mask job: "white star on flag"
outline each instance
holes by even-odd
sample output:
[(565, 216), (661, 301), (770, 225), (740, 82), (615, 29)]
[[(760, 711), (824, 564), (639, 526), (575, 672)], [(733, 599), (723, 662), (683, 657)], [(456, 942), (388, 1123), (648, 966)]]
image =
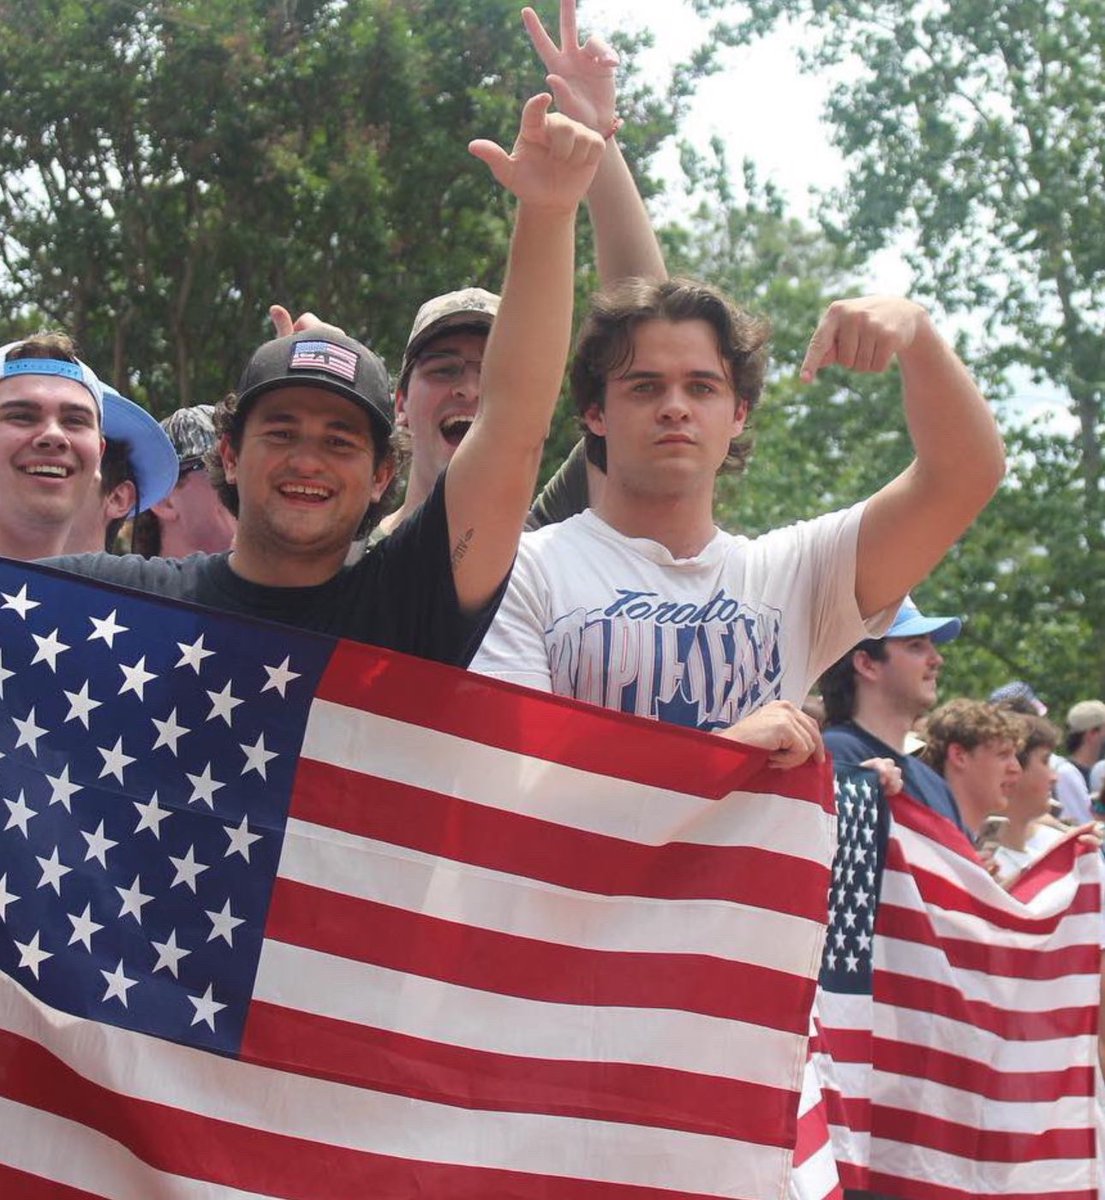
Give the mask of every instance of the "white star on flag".
[(168, 717), (163, 721), (156, 718), (151, 718), (152, 722), (158, 731), (158, 737), (151, 749), (155, 750), (161, 747), (167, 747), (174, 755), (178, 755), (177, 741), (192, 730), (177, 723), (177, 709), (174, 707)]
[(6, 920), (6, 911), (9, 904), (21, 898), (17, 894), (7, 891), (7, 876), (6, 873), (0, 877), (0, 920)]
[(88, 641), (101, 639), (113, 650), (114, 637), (118, 634), (129, 631), (129, 627), (116, 623), (117, 610), (113, 609), (106, 618), (99, 619), (94, 617), (89, 618), (94, 630), (88, 636)]
[(116, 885), (115, 889), (122, 900), (122, 904), (119, 915), (120, 918), (129, 914), (141, 925), (141, 911), (143, 906), (151, 901), (154, 897), (142, 893), (140, 889), (140, 878), (137, 874), (133, 883), (129, 888), (122, 888)]
[(120, 695), (132, 690), (136, 694), (139, 700), (144, 700), (144, 688), (147, 683), (157, 677), (155, 673), (149, 672), (145, 669), (145, 656), (141, 656), (133, 666), (119, 664), (125, 680), (120, 689)]
[(241, 855), (245, 861), (250, 862), (250, 848), (253, 843), (261, 839), (261, 835), (249, 832), (247, 819), (244, 815), (238, 828), (225, 828), (230, 843), (225, 853), (224, 858), (236, 853)]
[(65, 719), (67, 723), (73, 720), (80, 720), (85, 729), (89, 729), (89, 717), (93, 709), (101, 707), (101, 702), (91, 698), (88, 691), (90, 682), (86, 680), (79, 692), (74, 693), (66, 691), (64, 693), (70, 704), (69, 711)]
[(127, 993), (130, 988), (136, 985), (137, 980), (132, 980), (125, 976), (123, 968), (123, 962), (121, 958), (115, 972), (100, 971), (108, 985), (103, 998), (104, 1002), (113, 997), (118, 998), (125, 1008), (128, 1004)]
[(181, 657), (174, 666), (179, 667), (190, 666), (198, 676), (204, 658), (212, 656), (214, 652), (206, 650), (204, 646), (204, 636), (202, 633), (193, 644), (189, 644), (178, 642), (178, 646), (181, 651)]
[(36, 644), (37, 649), (31, 665), (41, 662), (45, 662), (53, 672), (57, 672), (57, 659), (60, 654), (70, 649), (68, 645), (62, 643), (58, 637), (59, 630), (55, 628), (51, 633), (44, 637), (36, 634), (31, 635)]
[(37, 981), (39, 977), (39, 965), (48, 958), (53, 957), (53, 953), (41, 949), (39, 945), (40, 934), (36, 932), (31, 940), (24, 944), (16, 940), (14, 943), (20, 952), (20, 960), (18, 966), (29, 968)]
[(212, 928), (207, 940), (211, 941), (218, 937), (222, 937), (229, 946), (233, 947), (232, 936), (233, 930), (239, 925), (243, 923), (244, 919), (232, 916), (230, 906), (230, 902), (228, 898), (220, 912), (205, 910), (212, 923)]
[(144, 804), (138, 801), (133, 801), (135, 808), (140, 812), (140, 819), (134, 831), (136, 835), (144, 829), (150, 830), (159, 841), (160, 837), (160, 823), (168, 817), (169, 810), (162, 808), (159, 804), (156, 790), (152, 795), (150, 801)]
[(194, 855), (194, 846), (188, 849), (187, 854), (183, 857), (169, 856), (170, 861), (174, 866), (176, 873), (169, 887), (184, 883), (194, 894), (196, 891), (196, 882), (199, 874), (207, 870), (209, 866), (196, 862)]
[(189, 955), (192, 951), (178, 947), (176, 940), (176, 933), (174, 928), (165, 942), (161, 943), (154, 941), (150, 942), (158, 953), (157, 961), (152, 968), (152, 972), (164, 969), (168, 970), (174, 978), (178, 977), (179, 962), (184, 957)]
[(122, 739), (120, 735), (113, 748), (97, 748), (104, 760), (104, 765), (98, 778), (103, 779), (109, 774), (114, 776), (120, 784), (124, 784), (123, 773), (126, 767), (137, 760), (133, 757), (126, 754), (122, 748)]
[(264, 735), (262, 731), (254, 745), (240, 744), (246, 758), (246, 763), (242, 770), (243, 776), (252, 770), (256, 771), (262, 779), (267, 779), (267, 763), (278, 755), (266, 749), (264, 743)]
[(3, 667), (2, 654), (0, 654), (0, 698), (3, 698), (4, 694), (3, 688), (6, 680), (14, 676), (14, 672)]
[(35, 757), (37, 757), (37, 740), (47, 732), (46, 727), (38, 727), (35, 722), (35, 710), (33, 706), (26, 719), (22, 720), (12, 716), (13, 721), (20, 733), (15, 745), (16, 750), (22, 746), (28, 746)]
[(25, 799), (24, 793), (21, 789), (15, 802), (5, 798), (5, 803), (9, 810), (10, 815), (5, 826), (5, 831), (18, 827), (26, 838), (28, 834), (27, 826), (30, 819), (37, 815), (37, 811), (31, 809)]
[(70, 872), (71, 868), (62, 864), (59, 858), (58, 848), (56, 845), (50, 857), (46, 858), (35, 856), (42, 872), (38, 887), (51, 886), (60, 897), (62, 877)]
[(262, 693), (271, 689), (277, 690), (281, 698), (286, 698), (286, 688), (289, 683), (296, 679), (300, 678), (300, 673), (289, 670), (290, 656), (285, 656), (283, 662), (277, 666), (264, 665), (264, 669), (268, 675), (268, 679), (262, 688)]
[(213, 985), (209, 984), (203, 997), (199, 998), (191, 996), (187, 997), (197, 1010), (191, 1022), (192, 1026), (203, 1020), (209, 1027), (214, 1032), (214, 1019), (217, 1012), (225, 1008), (225, 1004), (214, 1001), (213, 996)]
[(221, 717), (229, 727), (232, 723), (232, 711), (244, 701), (231, 695), (231, 683), (229, 680), (220, 692), (206, 691), (212, 703), (212, 707), (207, 719), (209, 721)]
[(86, 840), (88, 846), (84, 861), (89, 861), (94, 858), (106, 869), (106, 852), (119, 843), (106, 837), (104, 833), (104, 821), (101, 819), (99, 826), (95, 832), (91, 833), (81, 830), (82, 837)]
[(73, 927), (73, 932), (69, 940), (69, 945), (81, 942), (90, 953), (91, 951), (91, 938), (94, 933), (102, 929), (102, 925), (92, 920), (90, 914), (90, 901), (80, 916), (75, 916), (71, 914), (66, 914)]
[(214, 809), (214, 792), (222, 788), (225, 784), (214, 779), (211, 775), (211, 764), (207, 763), (200, 775), (194, 775), (186, 772), (186, 776), (193, 786), (193, 792), (188, 802), (192, 803), (198, 800), (203, 800), (210, 808)]
[(81, 785), (73, 784), (69, 778), (69, 767), (66, 763), (58, 777), (48, 775), (44, 776), (51, 785), (52, 791), (49, 804), (61, 803), (67, 812), (71, 812), (71, 797), (82, 789)]
[(0, 609), (10, 609), (16, 612), (24, 621), (29, 610), (39, 607), (39, 602), (28, 599), (26, 586), (25, 584), (15, 596), (0, 592), (4, 602)]

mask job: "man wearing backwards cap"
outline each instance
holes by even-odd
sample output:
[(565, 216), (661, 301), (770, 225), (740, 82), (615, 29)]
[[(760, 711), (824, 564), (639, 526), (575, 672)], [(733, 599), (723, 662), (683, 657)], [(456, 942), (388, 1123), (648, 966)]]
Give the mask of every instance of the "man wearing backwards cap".
[(962, 624), (958, 617), (925, 617), (907, 595), (885, 637), (862, 641), (825, 672), (820, 682), (828, 722), (823, 734), (825, 746), (838, 764), (861, 765), (875, 758), (890, 758), (902, 771), (904, 791), (963, 828), (959, 811), (948, 785), (934, 769), (905, 752), (906, 740), (918, 718), (935, 706), (937, 695), (937, 683), (943, 659), (937, 647), (957, 638)]
[(1090, 783), (1091, 770), (1101, 755), (1105, 737), (1105, 703), (1099, 700), (1083, 700), (1072, 706), (1067, 715), (1066, 758), (1058, 765), (1055, 794), (1062, 807), (1061, 818), (1079, 824), (1094, 821)]
[[(418, 311), (405, 350), (395, 396), (396, 427), (406, 434), (410, 455), (409, 476), (402, 506), (381, 521), (372, 540), (391, 532), (422, 503), (471, 426), (479, 398), (480, 366), (489, 330), (498, 308), (499, 297), (481, 288), (470, 287), (427, 300)], [(666, 278), (666, 267), (646, 210), (614, 135), (620, 123), (616, 116), (615, 72), (618, 55), (595, 35), (580, 45), (573, 0), (563, 0), (560, 12), (561, 48), (552, 40), (531, 8), (523, 10), (524, 25), (546, 69), (559, 111), (605, 137), (605, 150), (587, 198), (595, 240), (599, 279), (603, 287), (630, 275)]]
[(61, 333), (44, 333), (0, 348), (0, 555), (25, 560), (61, 552), (75, 515), (90, 501), (99, 483), (99, 465), (104, 443), (102, 433), (104, 401), (103, 387), (91, 369), (77, 359), (72, 341)]
[(64, 552), (70, 554), (110, 549), (125, 519), (146, 510), (163, 499), (174, 486), (177, 470), (176, 456), (171, 443), (158, 422), (144, 409), (122, 396), (114, 389), (104, 384), (104, 416), (103, 431), (106, 445), (101, 460), (98, 496), (91, 497), (77, 512), (64, 543)]
[(480, 140), (469, 148), (518, 199), (508, 270), (495, 328), (488, 342), (481, 409), (473, 428), (421, 510), (357, 564), (343, 569), (343, 561), (367, 511), (380, 500), (392, 477), (388, 380), (383, 363), (364, 346), (326, 326), (292, 333), (264, 344), (249, 361), (236, 392), (217, 409), (221, 495), (238, 517), (238, 535), (230, 554), (171, 559), (90, 555), (54, 560), (63, 568), (137, 588), (459, 664), (467, 663), (489, 619), (513, 560), (566, 360), (571, 323), (576, 209), (594, 174), (603, 146), (602, 138), (565, 117), (547, 112), (552, 97), (541, 95), (526, 103), (513, 152)]
[(214, 487), (208, 470), (207, 457), (217, 444), (212, 405), (197, 405), (179, 409), (160, 423), (174, 450), (174, 485), (166, 496), (135, 519), (133, 549), (144, 556), (183, 557), (196, 552), (216, 553), (228, 550), (233, 542), (236, 526), (235, 518), (221, 501)]

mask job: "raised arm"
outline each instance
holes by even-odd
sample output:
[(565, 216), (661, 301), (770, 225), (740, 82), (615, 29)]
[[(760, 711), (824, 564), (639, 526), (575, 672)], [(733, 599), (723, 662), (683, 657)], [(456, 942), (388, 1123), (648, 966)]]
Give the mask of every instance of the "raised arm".
[(473, 425), (447, 468), (445, 489), (454, 579), (462, 608), (475, 612), (489, 601), (510, 569), (533, 491), (543, 445), (559, 392), (569, 347), (574, 281), (574, 233), (576, 208), (591, 183), (604, 146), (601, 137), (565, 116), (548, 112), (552, 97), (544, 93), (526, 102), (518, 137), (511, 154), (489, 141), (473, 141), (469, 150), (488, 165), (498, 182), (519, 199), (502, 298), (483, 357), (480, 409)]
[(869, 499), (861, 524), (857, 549), (856, 598), (862, 615), (871, 616), (897, 600), (928, 575), (989, 501), (1004, 475), (1004, 447), (992, 413), (961, 361), (936, 331), (925, 309), (907, 299), (871, 297), (836, 302), (828, 309), (812, 339), (800, 372), (809, 383), (821, 368), (834, 364), (862, 372), (882, 372), (897, 356), (903, 383), (903, 406), (916, 457), (904, 471)]
[(666, 266), (648, 214), (631, 173), (614, 136), (618, 125), (615, 78), (618, 56), (600, 37), (592, 34), (582, 46), (579, 42), (575, 0), (560, 0), (560, 47), (556, 45), (532, 8), (522, 9), (523, 24), (548, 73), (546, 79), (560, 111), (604, 137), (605, 149), (587, 198), (593, 231), (600, 282), (604, 287), (629, 276), (667, 278)]

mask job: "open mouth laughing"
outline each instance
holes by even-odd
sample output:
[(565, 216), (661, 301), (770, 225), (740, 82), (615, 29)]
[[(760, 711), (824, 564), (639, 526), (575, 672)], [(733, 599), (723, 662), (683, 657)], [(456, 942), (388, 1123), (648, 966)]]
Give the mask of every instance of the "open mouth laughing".
[(439, 429), (443, 438), (451, 447), (458, 447), (474, 422), (474, 416), (458, 414), (445, 418), (440, 424)]
[(67, 478), (73, 474), (73, 470), (65, 464), (57, 462), (40, 462), (23, 465), (19, 469), (22, 473), (41, 478), (63, 479)]
[(284, 483), (279, 486), (278, 490), (281, 495), (294, 501), (301, 502), (319, 504), (329, 500), (333, 494), (333, 490), (323, 485), (310, 483)]

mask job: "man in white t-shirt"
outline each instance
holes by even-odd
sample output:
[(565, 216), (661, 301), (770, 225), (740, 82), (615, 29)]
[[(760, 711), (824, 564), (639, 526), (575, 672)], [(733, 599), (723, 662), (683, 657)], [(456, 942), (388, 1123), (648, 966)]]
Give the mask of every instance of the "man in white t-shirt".
[(596, 299), (579, 338), (570, 387), (586, 429), (588, 456), (607, 473), (594, 509), (524, 537), (505, 601), (472, 667), (486, 674), (644, 716), (722, 732), (771, 750), (771, 763), (788, 767), (822, 751), (817, 725), (797, 708), (819, 673), (859, 639), (882, 633), (906, 591), (928, 573), (986, 503), (1003, 475), (1003, 448), (991, 414), (964, 367), (918, 305), (895, 297), (839, 301), (827, 309), (801, 367), (806, 382), (832, 363), (860, 371), (884, 371), (896, 356), (902, 372), (906, 415), (917, 457), (905, 471), (864, 504), (752, 539), (724, 534), (713, 525), (713, 484), (722, 467), (740, 467), (745, 451), (739, 440), (762, 389), (768, 327), (707, 285), (684, 281), (630, 280)]
[(1099, 758), (1105, 741), (1105, 703), (1099, 700), (1084, 700), (1073, 705), (1067, 715), (1066, 759), (1060, 760), (1057, 770), (1055, 795), (1061, 806), (1062, 819), (1079, 825), (1093, 820), (1092, 802), (1096, 794), (1091, 791), (1090, 781), (1092, 769)]

